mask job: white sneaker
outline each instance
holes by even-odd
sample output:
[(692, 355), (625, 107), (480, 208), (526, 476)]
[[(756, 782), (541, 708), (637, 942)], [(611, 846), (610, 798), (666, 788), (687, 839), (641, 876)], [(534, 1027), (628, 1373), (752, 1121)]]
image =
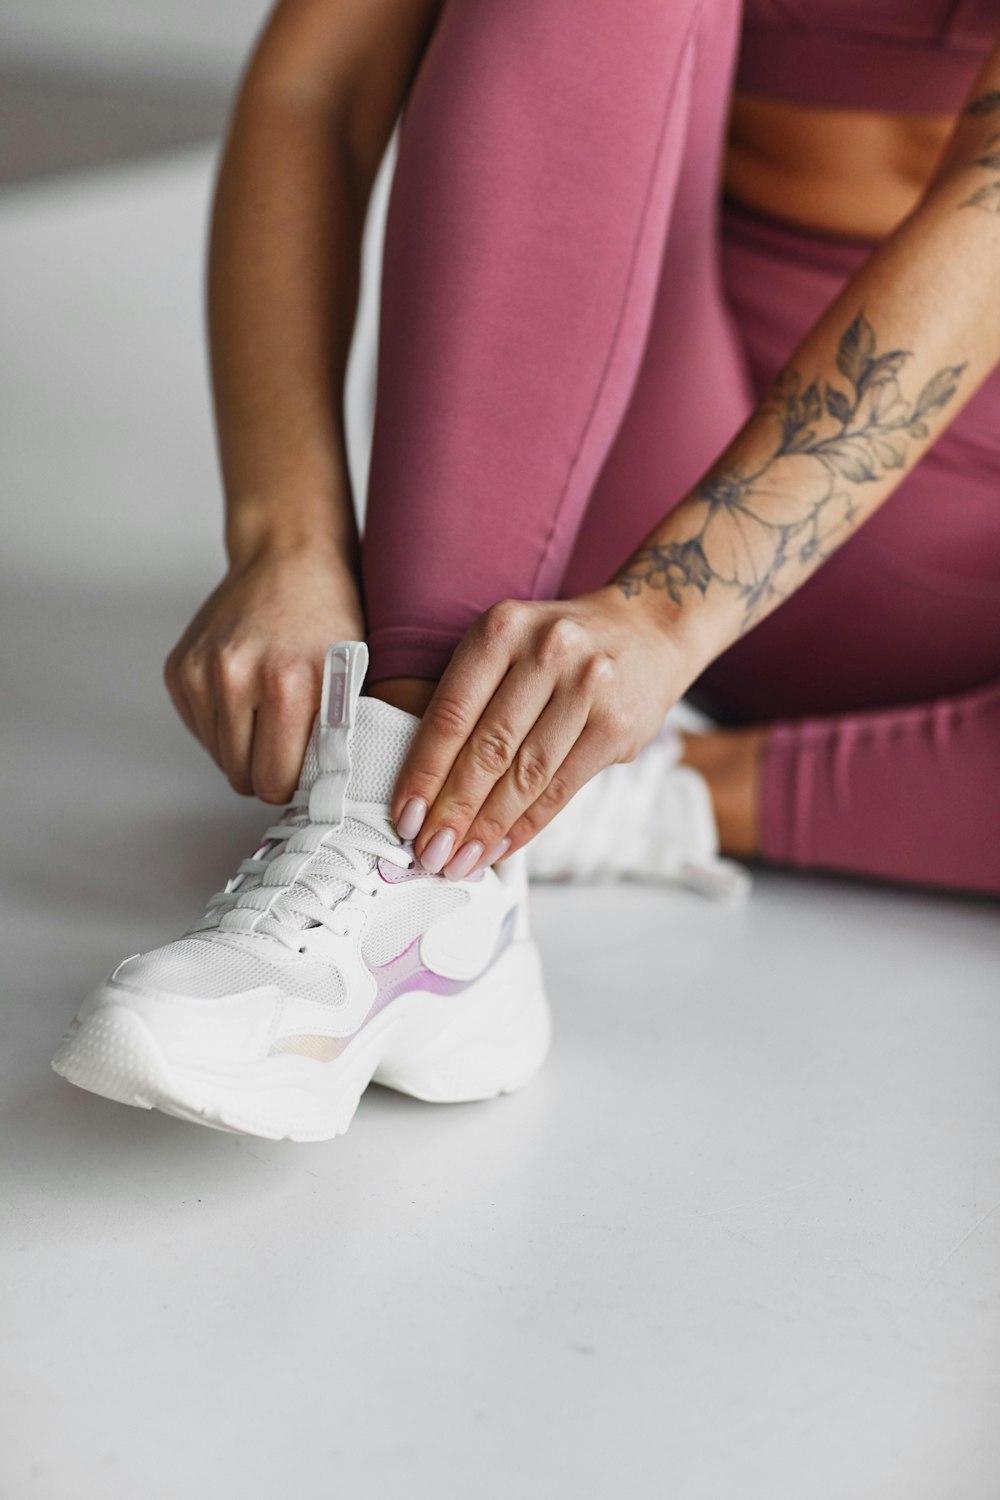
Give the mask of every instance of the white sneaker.
[(610, 766), (591, 779), (526, 847), (529, 877), (539, 881), (589, 881), (630, 880), (687, 887), (722, 901), (740, 903), (748, 896), (752, 883), (749, 873), (734, 861), (720, 857), (718, 834), (709, 786), (700, 773), (679, 762), (682, 742), (669, 723), (633, 762)]
[(550, 1043), (550, 1018), (536, 947), (528, 931), (524, 866), (515, 859), (456, 883), (423, 871), (389, 822), (389, 799), (417, 719), (377, 700), (358, 696), (368, 657), (363, 643), (340, 643), (327, 654), (322, 704), (295, 799), (195, 925), (179, 940), (124, 961), (86, 1000), (53, 1060), (53, 1068), (73, 1083), (107, 1097), (219, 1128), (278, 1139), (321, 1140), (345, 1132), (369, 1080), (430, 1101), (471, 1101), (518, 1089), (541, 1067)]

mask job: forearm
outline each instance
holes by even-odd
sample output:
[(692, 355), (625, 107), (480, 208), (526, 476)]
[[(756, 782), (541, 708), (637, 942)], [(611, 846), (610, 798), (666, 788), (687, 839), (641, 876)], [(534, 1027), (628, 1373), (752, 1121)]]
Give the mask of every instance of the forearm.
[(226, 498), (228, 550), (234, 561), (266, 545), (326, 541), (352, 565), (357, 543), (344, 436), (343, 387), (358, 297), (360, 245), (370, 183), (362, 173), (328, 103), (269, 94), (250, 85), (239, 98), (220, 171), (213, 215), (208, 288), (209, 327), (217, 427)]
[(626, 597), (657, 613), (683, 645), (692, 676), (787, 597), (883, 502), (1000, 358), (1000, 324), (997, 288), (1000, 218), (981, 197), (994, 192), (1000, 169), (990, 169), (988, 139), (1000, 125), (1000, 113), (986, 119), (981, 109), (963, 116), (945, 166), (919, 209), (880, 247), (800, 345), (770, 392), (701, 484), (652, 533), (615, 579)]

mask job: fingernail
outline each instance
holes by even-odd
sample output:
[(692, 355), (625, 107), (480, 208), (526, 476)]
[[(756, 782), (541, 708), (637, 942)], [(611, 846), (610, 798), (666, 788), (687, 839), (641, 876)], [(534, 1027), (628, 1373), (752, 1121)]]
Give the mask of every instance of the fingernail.
[(404, 806), (396, 825), (397, 831), (401, 838), (405, 840), (413, 840), (419, 832), (427, 813), (427, 804), (423, 798), (410, 798)]
[(436, 833), (429, 842), (423, 854), (420, 858), (420, 863), (427, 872), (435, 874), (440, 873), (444, 866), (449, 860), (455, 840), (455, 832), (449, 828), (445, 828)]
[(483, 854), (483, 844), (478, 841), (471, 841), (463, 846), (449, 863), (444, 870), (445, 877), (451, 880), (460, 880), (466, 877), (472, 870)]
[(510, 847), (512, 842), (509, 837), (505, 837), (494, 846), (487, 854), (483, 862), (487, 866), (492, 864), (503, 856)]

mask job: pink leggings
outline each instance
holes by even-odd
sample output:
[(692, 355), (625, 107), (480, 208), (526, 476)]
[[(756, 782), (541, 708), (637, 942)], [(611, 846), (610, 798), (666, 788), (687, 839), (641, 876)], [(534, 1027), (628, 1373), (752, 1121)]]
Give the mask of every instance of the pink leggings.
[[(617, 0), (448, 0), (406, 102), (384, 250), (377, 404), (363, 558), (373, 678), (439, 675), (469, 623), (497, 599), (570, 596), (602, 584), (719, 454), (792, 348), (870, 251), (871, 243), (804, 233), (728, 204), (719, 218), (717, 174), (738, 32), (739, 0), (631, 0), (626, 18)], [(693, 695), (725, 722), (775, 722), (765, 760), (763, 851), (773, 861), (1000, 894), (1000, 376), (992, 377), (886, 505), (789, 602), (710, 666)]]

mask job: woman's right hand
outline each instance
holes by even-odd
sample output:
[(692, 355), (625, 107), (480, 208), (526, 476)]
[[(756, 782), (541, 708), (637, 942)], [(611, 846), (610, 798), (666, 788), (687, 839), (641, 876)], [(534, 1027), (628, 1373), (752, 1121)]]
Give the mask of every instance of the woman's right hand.
[(164, 676), (170, 696), (185, 724), (216, 760), (237, 792), (277, 804), (289, 801), (295, 789), (320, 696), (324, 655), (330, 642), (363, 638), (363, 616), (357, 581), (345, 560), (330, 544), (315, 542), (292, 548), (263, 550), (247, 561), (234, 566), (198, 612), (165, 663)]

